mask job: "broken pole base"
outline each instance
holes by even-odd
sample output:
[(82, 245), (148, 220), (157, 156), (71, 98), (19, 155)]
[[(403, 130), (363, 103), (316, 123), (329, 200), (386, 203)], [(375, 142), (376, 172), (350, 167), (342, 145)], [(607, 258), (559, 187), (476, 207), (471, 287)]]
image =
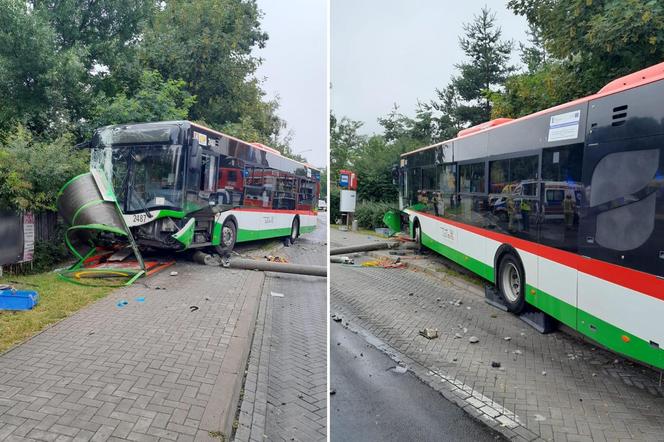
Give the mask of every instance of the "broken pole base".
[[(542, 334), (550, 333), (556, 330), (558, 323), (554, 318), (533, 306), (526, 304), (525, 308), (518, 316), (520, 319)], [(503, 297), (500, 293), (493, 285), (485, 284), (485, 302), (503, 311), (509, 311)]]

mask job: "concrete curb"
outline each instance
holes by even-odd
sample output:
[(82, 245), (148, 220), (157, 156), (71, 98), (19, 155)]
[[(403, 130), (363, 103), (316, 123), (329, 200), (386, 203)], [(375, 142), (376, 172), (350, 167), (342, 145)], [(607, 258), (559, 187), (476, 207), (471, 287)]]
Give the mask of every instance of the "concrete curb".
[(247, 294), (223, 360), (220, 371), (212, 390), (209, 401), (203, 414), (199, 428), (208, 432), (208, 437), (199, 437), (198, 440), (217, 440), (209, 433), (220, 434), (228, 440), (232, 432), (233, 421), (235, 417), (241, 389), (243, 382), (245, 368), (247, 364), (265, 277), (262, 272), (255, 272), (255, 277), (249, 278), (244, 290)]

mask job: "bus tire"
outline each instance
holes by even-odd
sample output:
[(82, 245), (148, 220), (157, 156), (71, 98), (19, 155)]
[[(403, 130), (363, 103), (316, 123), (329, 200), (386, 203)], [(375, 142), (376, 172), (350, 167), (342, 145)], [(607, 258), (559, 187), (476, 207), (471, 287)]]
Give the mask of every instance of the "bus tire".
[(417, 251), (421, 253), (422, 252), (424, 251), (424, 247), (422, 244), (422, 234), (421, 227), (418, 220), (416, 220), (414, 226), (413, 231), (414, 239), (417, 245)]
[(299, 218), (295, 217), (293, 220), (290, 235), (286, 238), (287, 246), (288, 246), (295, 243), (299, 235)]
[(511, 252), (507, 252), (500, 258), (496, 281), (496, 285), (504, 300), (507, 308), (512, 313), (518, 314), (525, 308), (525, 273), (519, 259)]
[(235, 245), (237, 237), (237, 229), (234, 221), (230, 219), (226, 219), (222, 225), (220, 243), (219, 245), (215, 246), (215, 251), (219, 254), (223, 256), (231, 252)]

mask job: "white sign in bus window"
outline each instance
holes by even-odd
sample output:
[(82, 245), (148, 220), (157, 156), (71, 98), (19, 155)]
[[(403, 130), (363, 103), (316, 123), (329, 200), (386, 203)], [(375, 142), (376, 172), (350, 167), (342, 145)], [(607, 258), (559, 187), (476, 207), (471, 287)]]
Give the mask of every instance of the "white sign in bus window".
[(578, 138), (580, 116), (581, 114), (580, 110), (569, 112), (563, 114), (555, 115), (550, 117), (550, 123), (548, 135), (548, 142), (551, 142)]

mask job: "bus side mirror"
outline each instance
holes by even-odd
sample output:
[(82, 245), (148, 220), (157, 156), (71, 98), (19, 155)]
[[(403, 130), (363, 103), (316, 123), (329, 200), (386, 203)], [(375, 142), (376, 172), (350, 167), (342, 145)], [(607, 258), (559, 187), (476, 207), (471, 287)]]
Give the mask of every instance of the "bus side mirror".
[(200, 153), (201, 149), (197, 139), (193, 139), (190, 145), (189, 156), (189, 169), (192, 170), (200, 169), (201, 165), (201, 157)]
[(396, 186), (397, 186), (400, 184), (399, 175), (400, 175), (398, 166), (393, 166), (391, 172), (392, 180), (392, 184)]

